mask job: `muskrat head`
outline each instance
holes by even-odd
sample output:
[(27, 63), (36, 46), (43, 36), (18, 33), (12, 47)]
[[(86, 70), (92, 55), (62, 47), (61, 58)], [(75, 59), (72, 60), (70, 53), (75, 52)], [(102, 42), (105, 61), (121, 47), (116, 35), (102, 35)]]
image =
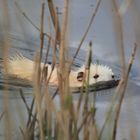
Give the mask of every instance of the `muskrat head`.
[[(95, 64), (91, 64), (89, 71), (89, 80), (89, 84), (91, 84), (102, 81), (107, 81), (114, 80), (115, 77), (113, 72), (112, 69), (109, 68), (109, 67), (102, 65)], [(87, 74), (88, 72), (85, 71), (85, 66), (82, 66), (77, 72), (77, 81), (81, 82), (85, 79), (87, 82)], [(84, 73), (86, 72), (86, 74)]]

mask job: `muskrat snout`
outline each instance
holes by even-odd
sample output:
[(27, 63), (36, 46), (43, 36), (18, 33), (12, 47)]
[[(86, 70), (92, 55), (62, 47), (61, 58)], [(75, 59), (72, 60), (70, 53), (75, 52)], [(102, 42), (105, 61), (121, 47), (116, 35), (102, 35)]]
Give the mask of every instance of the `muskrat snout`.
[(83, 81), (84, 76), (84, 72), (79, 72), (77, 76), (77, 80), (81, 82), (82, 81)]

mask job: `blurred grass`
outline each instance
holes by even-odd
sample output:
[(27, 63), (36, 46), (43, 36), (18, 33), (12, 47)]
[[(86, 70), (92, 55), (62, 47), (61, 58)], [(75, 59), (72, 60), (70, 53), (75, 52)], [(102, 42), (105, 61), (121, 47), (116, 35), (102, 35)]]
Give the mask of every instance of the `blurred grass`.
[[(84, 93), (81, 88), (81, 92), (77, 106), (74, 103), (73, 97), (69, 87), (69, 73), (71, 69), (72, 64), (78, 53), (85, 38), (89, 31), (100, 5), (101, 1), (102, 0), (98, 0), (93, 13), (81, 40), (74, 56), (71, 61), (68, 58), (68, 36), (69, 6), (69, 0), (64, 0), (64, 13), (63, 18), (62, 25), (60, 25), (58, 16), (55, 7), (55, 5), (52, 0), (48, 0), (42, 4), (41, 17), (40, 24), (40, 28), (35, 26), (35, 25), (31, 20), (25, 13), (21, 11), (25, 17), (33, 26), (39, 30), (40, 34), (40, 52), (35, 54), (35, 67), (33, 85), (34, 83), (33, 95), (33, 99), (31, 105), (29, 106), (24, 96), (22, 89), (20, 90), (20, 94), (23, 101), (26, 107), (28, 113), (28, 117), (26, 127), (21, 127), (19, 128), (22, 135), (21, 139), (30, 140), (38, 139), (43, 140), (76, 140), (80, 139), (89, 140), (95, 139), (96, 140), (115, 140), (116, 138), (118, 121), (121, 107), (124, 97), (129, 74), (134, 58), (136, 50), (137, 44), (134, 45), (128, 67), (125, 66), (125, 61), (123, 39), (123, 34), (122, 17), (118, 7), (115, 1), (113, 1), (112, 6), (114, 7), (116, 15), (115, 19), (117, 24), (115, 25), (118, 32), (118, 38), (117, 38), (119, 46), (123, 72), (122, 73), (122, 78), (115, 92), (111, 103), (103, 126), (101, 130), (97, 129), (98, 125), (95, 118), (96, 110), (96, 101), (94, 101), (94, 104), (90, 103), (88, 99), (89, 75), (90, 71), (89, 70), (90, 65), (92, 56), (92, 43), (89, 44), (89, 54), (86, 59), (87, 61), (87, 66), (85, 70), (87, 75), (88, 80), (86, 84), (86, 92)], [(58, 86), (60, 102), (60, 109), (58, 110), (55, 104), (50, 92), (48, 88), (48, 80), (43, 80), (42, 71), (40, 64), (42, 57), (42, 52), (44, 45), (44, 36), (47, 36), (49, 41), (49, 47), (53, 46), (54, 48), (53, 62), (52, 67), (55, 68), (56, 52), (56, 46), (59, 45), (59, 62), (58, 73), (59, 86)], [(8, 107), (10, 98), (8, 96), (8, 91), (4, 91), (4, 115), (2, 114), (0, 118), (3, 117), (5, 118), (5, 129), (6, 135), (5, 139), (12, 139), (11, 135), (12, 129), (12, 121), (10, 117), (10, 112)], [(3, 36), (4, 56), (4, 61), (8, 56), (8, 50), (10, 46), (10, 42), (7, 38), (9, 29), (9, 18), (8, 14), (7, 1), (3, 1), (3, 17), (7, 17), (3, 19), (5, 19), (6, 27), (1, 26), (3, 29)], [(44, 23), (45, 5), (48, 4), (52, 21), (55, 31), (55, 35), (54, 38), (50, 32), (50, 35), (44, 32)], [(49, 48), (46, 54), (46, 63), (47, 59)], [(94, 93), (94, 99), (96, 99), (96, 93)], [(131, 137), (134, 138), (133, 132)], [(7, 63), (5, 60), (5, 68)], [(83, 102), (84, 108), (82, 105)]]

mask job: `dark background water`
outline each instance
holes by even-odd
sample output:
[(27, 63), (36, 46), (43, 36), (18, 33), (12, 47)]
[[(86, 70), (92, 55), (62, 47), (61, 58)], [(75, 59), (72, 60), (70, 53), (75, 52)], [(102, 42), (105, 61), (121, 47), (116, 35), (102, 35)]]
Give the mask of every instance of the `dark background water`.
[[(140, 30), (139, 28), (140, 18), (138, 13), (140, 12), (139, 9), (140, 4), (139, 0), (136, 0), (128, 9), (123, 16), (123, 22), (124, 44), (126, 60), (130, 57), (132, 46), (133, 48), (135, 41), (138, 45), (138, 48), (134, 64), (131, 71), (125, 96), (121, 111), (119, 122), (117, 138), (118, 140), (123, 139), (128, 139), (130, 136), (130, 131), (134, 128), (137, 132), (137, 137), (140, 138), (140, 117), (139, 119), (140, 111), (139, 107), (140, 105), (140, 71), (139, 56), (140, 58), (139, 39)], [(113, 69), (117, 75), (121, 74), (120, 56), (116, 38), (115, 27), (113, 20), (114, 13), (112, 9), (110, 0), (105, 0), (101, 2), (101, 5), (94, 21), (88, 35), (83, 43), (82, 48), (75, 62), (76, 65), (79, 66), (85, 63), (85, 59), (89, 41), (93, 41), (93, 61), (99, 60), (103, 64), (109, 65)], [(13, 56), (16, 52), (21, 53), (28, 58), (33, 59), (33, 56), (38, 49), (39, 51), (39, 33), (23, 16), (15, 5), (13, 1), (9, 0), (8, 3), (10, 21), (10, 25), (9, 38), (11, 42), (10, 55)], [(76, 49), (85, 30), (92, 13), (93, 9), (95, 6), (95, 0), (78, 0), (72, 1), (70, 3), (69, 36), (68, 43), (70, 47), (70, 55), (74, 54)], [(19, 95), (19, 87), (23, 88), (22, 89), (29, 104), (32, 98), (32, 87), (26, 85), (26, 84), (16, 80), (16, 84), (13, 79), (11, 80), (14, 84), (9, 85), (10, 103), (10, 108), (12, 116), (13, 123), (15, 127), (25, 122), (26, 115), (26, 111)], [(41, 1), (35, 0), (19, 0), (18, 3), (20, 7), (30, 18), (39, 28), (40, 25)], [(97, 97), (97, 121), (100, 127), (104, 121), (103, 116), (104, 116), (108, 106), (113, 93), (115, 89), (109, 89), (111, 90), (100, 91)], [(58, 8), (60, 21), (61, 23), (63, 11), (63, 0), (55, 0), (54, 2)], [(45, 31), (49, 33), (48, 15), (49, 17), (47, 5), (46, 7)], [(3, 109), (3, 96), (4, 90), (0, 89), (0, 113)], [(3, 76), (0, 72), (0, 86), (3, 86)], [(4, 47), (0, 46), (0, 57), (3, 58), (3, 48)], [(3, 136), (3, 127), (0, 127), (0, 135)], [(55, 99), (56, 104), (59, 104), (59, 100), (57, 96)], [(75, 103), (79, 95), (74, 95)], [(46, 48), (42, 51), (45, 55)], [(0, 125), (3, 126), (3, 122), (1, 120)], [(53, 25), (50, 30), (53, 32)], [(19, 118), (16, 114), (19, 112)], [(17, 110), (22, 110), (21, 113)], [(2, 23), (2, 16), (0, 20)], [(18, 84), (22, 83), (22, 85)]]

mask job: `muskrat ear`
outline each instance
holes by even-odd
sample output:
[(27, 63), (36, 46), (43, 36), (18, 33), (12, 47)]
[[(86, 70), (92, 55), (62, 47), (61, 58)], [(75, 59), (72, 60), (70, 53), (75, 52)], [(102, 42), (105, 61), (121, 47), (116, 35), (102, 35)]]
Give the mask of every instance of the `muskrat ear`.
[(83, 81), (84, 76), (84, 72), (79, 72), (77, 76), (77, 80), (81, 82), (82, 81)]

